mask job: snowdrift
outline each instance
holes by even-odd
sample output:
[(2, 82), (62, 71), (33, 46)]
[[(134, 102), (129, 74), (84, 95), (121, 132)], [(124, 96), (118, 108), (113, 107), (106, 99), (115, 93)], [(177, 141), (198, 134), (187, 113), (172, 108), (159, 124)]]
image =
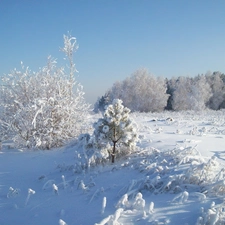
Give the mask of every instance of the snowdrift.
[[(139, 141), (134, 152), (119, 159), (112, 165), (107, 159), (104, 163), (88, 164), (88, 157), (81, 143), (73, 143), (62, 148), (51, 151), (29, 151), (21, 149), (14, 149), (9, 143), (3, 143), (0, 153), (0, 225), (26, 224), (35, 225), (52, 225), (57, 224), (64, 225), (119, 224), (123, 225), (140, 224), (179, 224), (200, 225), (207, 224), (212, 225), (225, 224), (224, 200), (225, 192), (224, 171), (225, 149), (225, 111), (203, 111), (205, 112), (153, 113), (134, 113), (130, 116), (138, 124)], [(90, 123), (96, 120), (100, 115), (93, 115), (90, 119)]]

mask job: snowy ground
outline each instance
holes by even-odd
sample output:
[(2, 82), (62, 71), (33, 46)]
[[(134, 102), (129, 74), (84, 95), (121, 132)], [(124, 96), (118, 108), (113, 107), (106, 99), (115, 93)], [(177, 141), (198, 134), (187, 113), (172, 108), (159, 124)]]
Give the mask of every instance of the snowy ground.
[[(33, 225), (67, 225), (121, 224), (125, 225), (164, 224), (197, 225), (206, 224), (225, 224), (224, 202), (225, 192), (225, 186), (224, 182), (225, 172), (224, 168), (225, 162), (225, 111), (209, 111), (200, 113), (189, 112), (183, 113), (141, 114), (136, 113), (131, 115), (138, 125), (140, 140), (135, 153), (122, 159), (117, 160), (115, 164), (108, 164), (77, 173), (77, 165), (79, 165), (79, 157), (74, 153), (80, 151), (76, 144), (64, 148), (48, 151), (29, 151), (14, 149), (4, 144), (0, 153), (0, 225), (28, 224)], [(95, 121), (97, 117), (93, 116), (90, 120)]]

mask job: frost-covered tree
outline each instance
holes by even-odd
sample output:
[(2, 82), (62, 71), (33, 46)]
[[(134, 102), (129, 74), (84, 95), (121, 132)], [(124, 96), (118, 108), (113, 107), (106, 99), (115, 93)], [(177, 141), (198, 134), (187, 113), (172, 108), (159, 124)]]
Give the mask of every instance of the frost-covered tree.
[(96, 113), (100, 112), (104, 112), (104, 111), (106, 108), (110, 103), (109, 93), (106, 93), (105, 95), (100, 98), (99, 97), (94, 105), (94, 112)]
[(169, 95), (166, 92), (166, 88), (167, 90), (165, 79), (159, 77), (155, 77), (149, 73), (147, 69), (139, 69), (130, 76), (121, 82), (116, 82), (113, 86), (109, 91), (111, 100), (117, 98), (122, 99), (125, 106), (131, 109), (131, 111), (149, 112), (149, 111), (153, 112), (158, 111), (163, 111), (166, 106)]
[(76, 38), (64, 35), (64, 46), (61, 50), (64, 52), (70, 64), (65, 68), (57, 67), (57, 62), (49, 56), (47, 65), (36, 72), (32, 72), (22, 64), (22, 71), (16, 69), (2, 78), (3, 84), (0, 95), (0, 106), (1, 110), (0, 121), (0, 136), (4, 139), (12, 139), (17, 146), (35, 147), (43, 149), (48, 149), (63, 145), (68, 140), (77, 137), (84, 129), (83, 125), (89, 109), (89, 105), (85, 103), (83, 88), (75, 79), (75, 75), (76, 69), (73, 60), (73, 53), (78, 49)]
[(195, 110), (205, 110), (210, 99), (212, 95), (212, 91), (209, 84), (208, 83), (205, 76), (203, 75), (197, 75), (193, 80), (193, 82), (191, 88), (193, 102), (192, 100), (192, 109)]
[(211, 96), (211, 90), (209, 85), (206, 80), (205, 76), (201, 75), (203, 76), (198, 76), (194, 78), (184, 77), (179, 77), (174, 86), (174, 89), (172, 99), (172, 106), (173, 110), (179, 111), (184, 110), (204, 110), (206, 107), (206, 105), (209, 100)]
[(122, 102), (123, 101), (119, 99), (115, 99), (106, 109), (103, 115), (103, 118), (100, 118), (94, 125), (94, 135), (97, 142), (109, 143), (112, 147), (112, 151), (110, 153), (112, 157), (112, 163), (114, 163), (116, 154), (121, 150), (117, 150), (116, 147), (126, 146), (129, 150), (133, 150), (135, 146), (137, 141), (137, 134), (135, 125), (129, 117), (130, 110), (126, 107), (123, 106)]
[(191, 78), (185, 77), (179, 77), (176, 83), (175, 90), (173, 94), (172, 105), (173, 110), (177, 111), (184, 110), (190, 110), (191, 108), (192, 103), (191, 98), (191, 89), (192, 83)]
[(224, 74), (222, 74), (219, 72), (213, 72), (215, 73), (211, 74), (208, 73), (206, 77), (207, 77), (207, 80), (212, 90), (212, 95), (209, 101), (208, 106), (208, 107), (212, 109), (217, 110), (221, 108), (225, 108), (225, 87)]
[(173, 109), (172, 104), (173, 99), (173, 95), (176, 89), (176, 86), (177, 78), (174, 78), (174, 77), (170, 79), (166, 79), (167, 89), (166, 93), (170, 96), (169, 97), (167, 103), (166, 110), (171, 110)]

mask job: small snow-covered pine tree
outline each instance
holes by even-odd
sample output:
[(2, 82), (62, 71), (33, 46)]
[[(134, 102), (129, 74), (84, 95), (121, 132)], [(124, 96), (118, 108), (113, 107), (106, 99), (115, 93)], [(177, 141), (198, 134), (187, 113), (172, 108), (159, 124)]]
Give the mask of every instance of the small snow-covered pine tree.
[(127, 108), (123, 106), (122, 101), (123, 100), (118, 99), (114, 99), (112, 103), (106, 109), (103, 115), (103, 118), (100, 118), (94, 125), (95, 130), (94, 131), (94, 135), (96, 139), (96, 141), (101, 143), (102, 142), (108, 144), (109, 142), (112, 146), (111, 157), (112, 155), (112, 162), (113, 164), (115, 160), (116, 150), (116, 146), (120, 145), (124, 145), (128, 147), (128, 149), (133, 149), (136, 144), (137, 140), (137, 134), (136, 130), (135, 125), (129, 117), (130, 109)]

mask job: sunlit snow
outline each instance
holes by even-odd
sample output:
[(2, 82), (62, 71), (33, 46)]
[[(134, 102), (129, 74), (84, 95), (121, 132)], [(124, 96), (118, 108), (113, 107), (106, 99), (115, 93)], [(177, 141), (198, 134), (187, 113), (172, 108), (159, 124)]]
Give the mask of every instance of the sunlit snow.
[[(2, 148), (0, 152), (0, 225), (26, 224), (33, 225), (92, 225), (96, 224), (107, 225), (147, 225), (163, 224), (200, 225), (207, 224), (212, 225), (225, 224), (224, 200), (225, 194), (224, 170), (225, 160), (225, 111), (205, 111), (197, 112), (132, 113), (131, 117), (137, 124), (139, 137), (139, 141), (134, 152), (119, 159), (115, 158), (115, 163), (106, 162), (95, 165), (85, 164), (88, 156), (84, 154), (84, 147), (79, 143), (75, 142), (61, 148), (47, 151), (35, 150), (14, 149), (11, 143), (2, 142)], [(100, 115), (94, 114), (89, 119), (91, 124), (98, 120)]]

